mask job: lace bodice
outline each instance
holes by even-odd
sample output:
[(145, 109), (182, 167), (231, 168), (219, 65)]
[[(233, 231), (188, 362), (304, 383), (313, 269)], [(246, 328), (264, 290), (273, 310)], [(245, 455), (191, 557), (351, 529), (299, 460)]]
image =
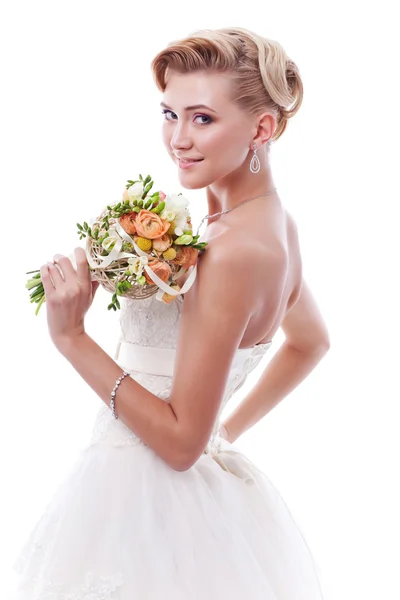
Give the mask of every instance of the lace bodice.
[[(152, 297), (138, 300), (123, 298), (121, 303), (120, 322), (120, 338), (114, 357), (120, 366), (129, 372), (134, 379), (163, 400), (167, 402), (172, 384), (174, 361), (183, 299), (180, 295), (172, 304), (168, 305)], [(273, 341), (246, 349), (238, 349), (232, 363), (220, 408), (210, 439), (205, 451), (212, 452), (218, 448), (219, 439), (220, 416), (230, 398), (245, 382), (248, 375), (259, 363), (272, 342)], [(119, 420), (114, 419), (108, 406), (104, 405), (99, 411), (94, 427), (90, 445), (103, 443), (121, 446), (143, 444), (141, 440)]]

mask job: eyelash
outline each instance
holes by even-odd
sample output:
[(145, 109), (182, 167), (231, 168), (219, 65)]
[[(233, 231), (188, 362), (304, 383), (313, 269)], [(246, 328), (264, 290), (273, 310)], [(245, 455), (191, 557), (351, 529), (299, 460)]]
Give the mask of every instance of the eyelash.
[[(196, 118), (200, 117), (204, 117), (210, 120), (206, 123), (201, 123), (201, 125), (207, 125), (212, 122), (212, 118), (207, 115), (196, 115)], [(171, 111), (172, 110), (164, 109), (161, 112), (161, 114), (166, 115), (167, 113), (176, 114)], [(169, 119), (165, 116), (164, 118), (167, 122)]]

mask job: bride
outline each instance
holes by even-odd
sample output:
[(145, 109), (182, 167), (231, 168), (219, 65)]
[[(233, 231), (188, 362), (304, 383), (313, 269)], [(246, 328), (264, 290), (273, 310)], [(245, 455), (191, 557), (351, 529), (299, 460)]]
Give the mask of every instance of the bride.
[[(263, 418), (314, 369), (329, 349), (329, 334), (303, 274), (297, 227), (275, 188), (269, 161), (270, 146), (285, 132), (288, 121), (301, 106), (303, 87), (298, 68), (278, 43), (241, 28), (202, 30), (169, 45), (154, 58), (151, 71), (162, 94), (162, 138), (170, 158), (178, 170), (180, 183), (186, 189), (205, 189), (208, 211), (203, 239), (209, 245), (198, 261), (197, 276), (189, 292), (167, 305), (154, 297), (138, 300), (124, 299), (121, 310), (121, 337), (114, 360), (85, 332), (85, 316), (92, 303), (97, 284), (92, 283), (84, 250), (76, 249), (76, 271), (68, 257), (58, 255), (40, 269), (45, 291), (49, 334), (55, 347), (102, 400), (91, 439), (46, 507), (14, 565), (18, 580), (14, 598), (24, 600), (214, 600), (222, 598), (242, 600), (315, 600), (323, 598), (314, 558), (279, 492), (261, 470), (234, 445), (239, 436)], [(279, 327), (286, 339), (247, 397), (223, 422), (221, 416), (226, 404), (267, 352)]]

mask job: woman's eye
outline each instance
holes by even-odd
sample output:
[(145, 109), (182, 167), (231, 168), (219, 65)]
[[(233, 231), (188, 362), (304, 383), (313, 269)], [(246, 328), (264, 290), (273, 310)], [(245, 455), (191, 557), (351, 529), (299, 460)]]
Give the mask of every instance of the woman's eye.
[(165, 115), (169, 114), (176, 114), (171, 111), (166, 109), (164, 109), (160, 112), (165, 116), (165, 120), (171, 120)]
[(206, 115), (198, 115), (194, 118), (199, 119), (197, 118), (204, 119), (208, 119), (208, 121), (206, 122), (203, 121), (203, 122), (199, 124), (209, 124), (207, 123), (211, 122), (211, 118)]
[[(160, 112), (165, 116), (165, 120), (175, 120), (174, 118), (170, 118), (170, 117), (166, 115), (172, 115), (176, 118), (176, 114), (172, 112), (173, 111), (166, 109), (164, 109)], [(199, 122), (199, 124), (204, 125), (205, 125), (211, 122), (212, 120), (209, 116), (205, 115), (197, 115), (196, 114), (195, 119), (207, 119), (206, 123), (205, 121)]]

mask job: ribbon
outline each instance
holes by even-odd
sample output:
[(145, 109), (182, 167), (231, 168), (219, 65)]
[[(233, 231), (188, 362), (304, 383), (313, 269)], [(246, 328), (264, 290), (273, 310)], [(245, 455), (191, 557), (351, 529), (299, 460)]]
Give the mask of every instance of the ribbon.
[(258, 473), (262, 473), (258, 467), (238, 449), (229, 442), (223, 438), (219, 438), (216, 448), (209, 449), (209, 447), (206, 448), (203, 454), (207, 455), (211, 458), (225, 471), (235, 476), (243, 481), (248, 485), (254, 485)]
[[(90, 250), (90, 238), (88, 237), (86, 245), (86, 253), (88, 264), (94, 269), (107, 267), (115, 260), (119, 258), (133, 258), (132, 254), (120, 251), (124, 240), (133, 245), (136, 254), (141, 257), (148, 257), (148, 254), (139, 248), (132, 237), (122, 228), (118, 220), (115, 221), (115, 229), (112, 237), (116, 237), (116, 241), (110, 253), (99, 262), (96, 262), (91, 255)], [(144, 269), (152, 281), (164, 292), (172, 296), (177, 296), (186, 293), (190, 288), (194, 282), (197, 272), (197, 264), (190, 266), (188, 270), (190, 274), (181, 289), (178, 291), (169, 286), (159, 277), (155, 273), (148, 265), (144, 265)], [(181, 267), (178, 272), (171, 277), (175, 281), (182, 273), (187, 272), (185, 268)], [(163, 293), (158, 292), (157, 299), (162, 300)]]

